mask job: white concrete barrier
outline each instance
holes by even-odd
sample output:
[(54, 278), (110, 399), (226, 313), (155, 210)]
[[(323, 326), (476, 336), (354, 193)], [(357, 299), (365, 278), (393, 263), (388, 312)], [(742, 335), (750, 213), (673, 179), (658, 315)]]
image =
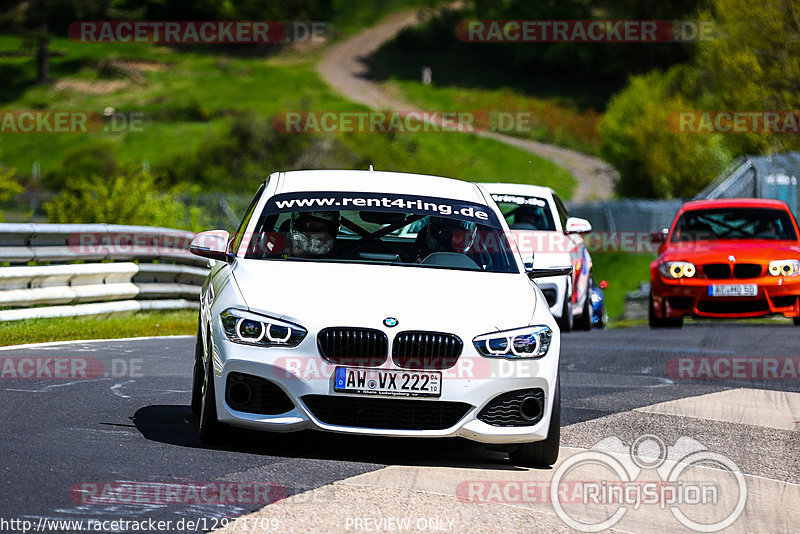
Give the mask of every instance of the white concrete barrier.
[(186, 248), (195, 234), (186, 231), (152, 227), (96, 224), (82, 225), (40, 224), (0, 224), (0, 308), (20, 308), (0, 310), (0, 321), (42, 317), (57, 317), (114, 313), (147, 309), (184, 309), (197, 307), (201, 285), (208, 272), (207, 261), (190, 254)]

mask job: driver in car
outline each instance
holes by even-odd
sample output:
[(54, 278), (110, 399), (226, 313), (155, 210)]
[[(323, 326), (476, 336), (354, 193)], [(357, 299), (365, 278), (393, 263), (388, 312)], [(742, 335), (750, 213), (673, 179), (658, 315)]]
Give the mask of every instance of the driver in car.
[(427, 225), (421, 229), (416, 238), (416, 263), (420, 263), (429, 255), (436, 252), (450, 252), (463, 254), (470, 250), (474, 243), (477, 231), (477, 226), (475, 222), (436, 217), (431, 217)]
[(514, 222), (510, 229), (521, 230), (546, 230), (548, 227), (548, 222), (546, 217), (544, 216), (542, 208), (538, 208), (527, 206), (520, 206), (514, 213), (515, 217)]
[(292, 214), (289, 229), (289, 250), (292, 256), (302, 258), (320, 258), (326, 256), (332, 252), (335, 240), (339, 232), (340, 218), (339, 212), (333, 211), (313, 211), (311, 212), (296, 212)]

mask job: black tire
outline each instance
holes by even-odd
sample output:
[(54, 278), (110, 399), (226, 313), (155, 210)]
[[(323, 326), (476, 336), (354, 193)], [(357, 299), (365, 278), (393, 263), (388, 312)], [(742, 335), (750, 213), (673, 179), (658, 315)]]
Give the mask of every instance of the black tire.
[(608, 313), (604, 303), (601, 308), (600, 315), (596, 327), (599, 329), (604, 329), (608, 322)]
[(203, 346), (200, 321), (199, 320), (195, 349), (193, 371), (192, 386), (191, 409), (194, 415), (199, 416), (201, 411), (204, 368), (203, 361)]
[(793, 324), (796, 326), (800, 326), (800, 317), (794, 317), (793, 320)]
[(592, 286), (590, 281), (588, 283), (581, 316), (574, 322), (575, 329), (588, 331), (592, 329), (592, 318), (591, 293)]
[(213, 375), (213, 363), (210, 358), (203, 374), (204, 380), (202, 387), (201, 405), (199, 421), (199, 437), (202, 442), (208, 444), (213, 444), (218, 442), (221, 437), (223, 426), (218, 420)]
[(573, 318), (571, 310), (570, 301), (570, 297), (568, 293), (564, 297), (564, 304), (563, 302), (561, 317), (556, 320), (561, 332), (570, 332), (573, 328)]
[(560, 410), (561, 406), (560, 391), (560, 376), (557, 382), (548, 434), (545, 440), (529, 443), (522, 444), (508, 455), (512, 464), (531, 467), (547, 467), (556, 463), (559, 454), (560, 436)]
[(656, 317), (654, 307), (654, 299), (651, 291), (649, 296), (648, 313), (649, 326), (652, 328), (681, 328), (683, 324), (683, 317), (677, 318), (664, 318)]

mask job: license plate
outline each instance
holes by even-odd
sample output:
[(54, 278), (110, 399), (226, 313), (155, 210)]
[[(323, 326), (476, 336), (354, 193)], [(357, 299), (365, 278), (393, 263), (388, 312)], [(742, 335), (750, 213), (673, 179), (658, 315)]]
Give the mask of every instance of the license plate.
[(748, 284), (732, 285), (728, 284), (726, 285), (713, 285), (709, 286), (709, 295), (715, 297), (753, 297), (757, 295), (757, 284)]
[(367, 369), (344, 367), (335, 367), (334, 390), (340, 392), (376, 395), (412, 397), (439, 397), (441, 393), (441, 372), (427, 371), (429, 372), (390, 370)]

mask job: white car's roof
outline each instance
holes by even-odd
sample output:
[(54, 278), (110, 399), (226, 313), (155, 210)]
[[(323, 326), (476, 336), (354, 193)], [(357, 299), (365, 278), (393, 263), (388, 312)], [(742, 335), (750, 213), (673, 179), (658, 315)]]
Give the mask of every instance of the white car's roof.
[(366, 192), (415, 195), (446, 198), (476, 203), (485, 205), (486, 201), (478, 187), (472, 183), (449, 178), (417, 174), (394, 172), (354, 170), (304, 170), (274, 173), (270, 178), (279, 180), (274, 194), (313, 191)]
[(484, 183), (482, 184), (490, 194), (504, 194), (526, 196), (532, 196), (546, 198), (550, 198), (554, 193), (553, 189), (548, 187), (524, 184), (506, 183)]

